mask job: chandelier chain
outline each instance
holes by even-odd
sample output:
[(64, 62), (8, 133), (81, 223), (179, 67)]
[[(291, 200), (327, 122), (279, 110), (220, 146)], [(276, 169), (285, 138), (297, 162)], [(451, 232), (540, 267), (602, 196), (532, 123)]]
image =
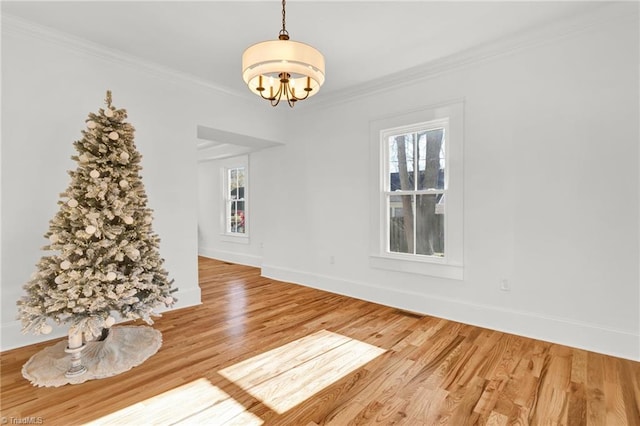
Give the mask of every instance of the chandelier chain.
[(282, 0), (282, 29), (280, 33), (280, 35), (287, 35), (288, 37), (288, 32), (286, 29), (286, 12), (285, 8), (286, 0)]

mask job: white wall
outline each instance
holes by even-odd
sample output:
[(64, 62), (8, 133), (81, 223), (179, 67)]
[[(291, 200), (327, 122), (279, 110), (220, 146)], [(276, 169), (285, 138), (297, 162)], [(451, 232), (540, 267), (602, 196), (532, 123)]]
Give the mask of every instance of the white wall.
[[(254, 226), (253, 219), (260, 223), (261, 212), (262, 206), (257, 202), (254, 206), (253, 199), (254, 185), (252, 181), (253, 170), (249, 155), (243, 155), (218, 160), (200, 161), (198, 165), (198, 250), (200, 255), (240, 264), (259, 267), (261, 263), (263, 236), (264, 226)], [(224, 194), (222, 170), (226, 167), (235, 167), (244, 165), (248, 171), (248, 177), (245, 190), (247, 214), (246, 219), (246, 235), (239, 237), (225, 235), (223, 205)], [(260, 193), (265, 190), (256, 182), (255, 190)], [(258, 195), (255, 199), (265, 199)]]
[[(511, 53), (483, 59), (348, 102), (301, 110), (292, 125), (287, 147), (269, 152), (262, 160), (285, 166), (267, 169), (253, 179), (280, 190), (271, 192), (264, 222), (270, 225), (263, 252), (263, 275), (286, 280), (428, 314), (633, 359), (640, 359), (639, 272), (638, 93), (638, 5), (628, 3), (624, 12), (587, 29), (541, 41)], [(371, 179), (369, 173), (369, 125), (372, 120), (460, 98), (465, 99), (464, 182), (464, 235), (465, 280), (459, 281), (373, 269), (369, 265), (369, 219)], [(499, 291), (499, 281), (506, 277), (511, 285), (511, 292)], [(256, 202), (266, 204), (266, 194), (252, 194)]]
[(67, 329), (59, 327), (50, 336), (24, 336), (20, 334), (20, 323), (16, 319), (16, 300), (24, 294), (22, 287), (35, 270), (35, 264), (44, 253), (40, 249), (46, 242), (42, 235), (48, 230), (48, 223), (57, 210), (58, 194), (66, 189), (70, 179), (66, 172), (77, 167), (69, 157), (75, 153), (72, 143), (80, 137), (87, 114), (102, 108), (107, 88), (113, 91), (113, 104), (128, 111), (130, 121), (136, 129), (135, 142), (142, 155), (142, 175), (151, 208), (155, 210), (154, 229), (161, 238), (160, 252), (165, 259), (165, 266), (179, 291), (176, 309), (200, 303), (197, 270), (197, 180), (196, 131), (198, 123), (235, 131), (244, 127), (247, 119), (256, 132), (271, 135), (278, 132), (262, 113), (264, 109), (245, 98), (233, 96), (168, 73), (164, 70), (104, 51), (97, 47), (51, 32), (4, 15), (2, 26), (2, 171), (1, 344), (3, 350), (64, 335)]

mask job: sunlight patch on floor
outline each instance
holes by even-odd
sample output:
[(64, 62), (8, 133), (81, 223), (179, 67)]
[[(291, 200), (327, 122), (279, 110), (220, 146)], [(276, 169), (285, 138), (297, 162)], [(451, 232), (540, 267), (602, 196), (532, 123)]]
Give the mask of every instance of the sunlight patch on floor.
[(322, 330), (218, 371), (221, 375), (231, 381), (278, 413), (282, 414), (338, 380), (382, 354), (386, 350), (327, 330)]
[(190, 425), (211, 425), (213, 420), (215, 425), (230, 424), (257, 426), (263, 424), (262, 419), (246, 411), (245, 407), (236, 401), (223, 391), (203, 377), (189, 383), (133, 405), (86, 424), (91, 425), (125, 425), (138, 424), (171, 425), (179, 424)]

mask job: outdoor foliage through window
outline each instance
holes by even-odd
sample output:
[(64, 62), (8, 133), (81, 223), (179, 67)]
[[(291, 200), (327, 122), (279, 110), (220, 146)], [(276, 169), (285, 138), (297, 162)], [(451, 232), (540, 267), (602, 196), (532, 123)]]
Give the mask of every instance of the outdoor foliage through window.
[(445, 170), (445, 127), (439, 127), (390, 135), (386, 140), (388, 152), (386, 200), (388, 219), (388, 250), (392, 252), (441, 257), (445, 255), (445, 199), (446, 195)]

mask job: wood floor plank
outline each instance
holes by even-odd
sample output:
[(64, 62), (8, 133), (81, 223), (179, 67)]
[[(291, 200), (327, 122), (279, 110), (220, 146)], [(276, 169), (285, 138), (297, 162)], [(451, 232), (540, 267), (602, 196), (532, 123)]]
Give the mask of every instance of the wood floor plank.
[(417, 314), (302, 286), (261, 277), (259, 269), (200, 257), (198, 263), (202, 305), (166, 312), (153, 326), (163, 333), (163, 345), (157, 353), (140, 366), (114, 377), (55, 388), (37, 388), (22, 377), (21, 367), (33, 355), (59, 339), (0, 353), (0, 415), (13, 425), (24, 419), (39, 418), (44, 425), (117, 424), (147, 424), (266, 425), (453, 425), (549, 425), (640, 426), (640, 363)]

